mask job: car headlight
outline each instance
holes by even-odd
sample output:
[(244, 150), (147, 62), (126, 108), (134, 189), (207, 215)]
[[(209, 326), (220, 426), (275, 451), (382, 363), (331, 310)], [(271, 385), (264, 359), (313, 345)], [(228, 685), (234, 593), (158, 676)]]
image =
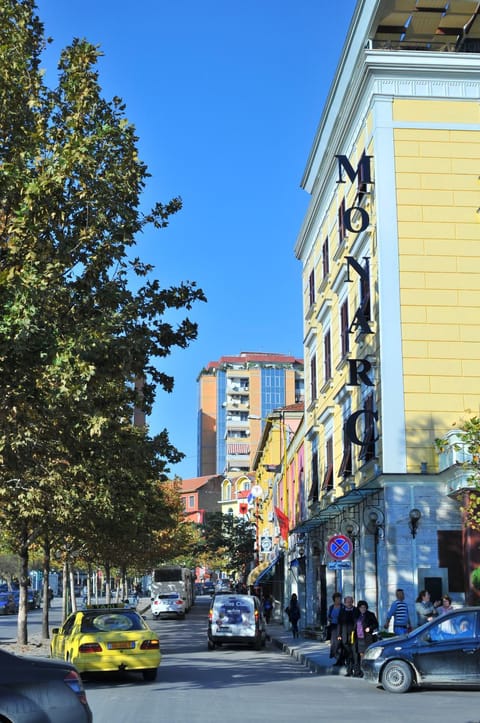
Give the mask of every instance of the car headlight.
[(381, 646), (377, 646), (379, 647), (372, 647), (368, 648), (366, 652), (365, 651), (364, 659), (375, 660), (381, 656), (383, 652), (384, 648)]

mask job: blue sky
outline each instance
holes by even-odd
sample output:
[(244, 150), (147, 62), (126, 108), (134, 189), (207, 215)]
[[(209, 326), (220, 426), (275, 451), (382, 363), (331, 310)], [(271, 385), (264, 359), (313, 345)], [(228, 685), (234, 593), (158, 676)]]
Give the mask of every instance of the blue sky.
[(143, 260), (155, 265), (155, 275), (165, 287), (192, 279), (204, 290), (209, 303), (196, 305), (189, 316), (199, 324), (198, 338), (187, 350), (175, 349), (161, 368), (175, 377), (175, 389), (170, 395), (159, 389), (155, 409), (148, 423), (153, 434), (167, 427), (171, 442), (187, 456), (170, 471), (184, 478), (196, 476), (198, 374), (209, 361), (246, 351), (267, 351), (303, 356), (303, 329), (300, 263), (292, 251), (310, 198), (299, 184), (338, 62), (356, 0), (328, 3), (321, 0), (168, 0), (67, 0), (37, 0), (38, 13), (45, 26), (45, 33), (54, 39), (44, 56), (47, 84), (56, 84), (56, 65), (61, 50), (77, 36), (99, 45), (104, 54), (99, 65), (99, 80), (105, 99), (118, 95), (126, 102), (126, 116), (136, 127), (141, 158), (152, 173), (143, 200), (145, 208), (181, 195), (184, 207), (166, 230), (146, 232), (138, 241), (137, 251)]

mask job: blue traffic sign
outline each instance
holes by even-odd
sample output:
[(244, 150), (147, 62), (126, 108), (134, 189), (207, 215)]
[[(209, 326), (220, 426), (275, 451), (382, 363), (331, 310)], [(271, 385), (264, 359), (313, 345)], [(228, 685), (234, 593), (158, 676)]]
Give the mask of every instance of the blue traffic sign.
[(353, 550), (353, 545), (351, 539), (341, 534), (337, 534), (329, 539), (327, 545), (327, 549), (331, 557), (337, 560), (344, 560), (349, 558)]

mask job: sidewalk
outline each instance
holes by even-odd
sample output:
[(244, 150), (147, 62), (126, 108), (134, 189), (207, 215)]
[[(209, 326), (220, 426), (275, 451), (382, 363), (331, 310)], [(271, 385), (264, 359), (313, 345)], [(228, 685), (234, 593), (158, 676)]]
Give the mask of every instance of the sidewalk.
[(306, 639), (301, 637), (294, 639), (291, 632), (287, 631), (280, 623), (272, 622), (268, 624), (267, 628), (271, 643), (284, 652), (288, 654), (317, 674), (322, 675), (345, 675), (345, 668), (342, 666), (333, 666), (334, 660), (329, 657), (330, 647), (330, 642), (321, 642), (316, 640)]

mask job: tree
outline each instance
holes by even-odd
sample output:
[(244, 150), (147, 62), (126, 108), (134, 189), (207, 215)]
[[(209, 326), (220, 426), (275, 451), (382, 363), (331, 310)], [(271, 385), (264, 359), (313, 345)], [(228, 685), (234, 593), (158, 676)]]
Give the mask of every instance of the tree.
[(202, 535), (195, 550), (196, 556), (209, 564), (204, 565), (213, 569), (234, 570), (245, 576), (247, 564), (253, 559), (255, 540), (255, 526), (247, 520), (228, 514), (217, 512), (208, 514), (202, 527)]
[[(181, 208), (180, 198), (158, 204), (147, 214), (140, 212), (140, 198), (149, 172), (139, 159), (134, 128), (126, 119), (121, 98), (102, 99), (96, 66), (100, 51), (86, 41), (75, 40), (60, 56), (58, 85), (53, 91), (45, 86), (38, 66), (44, 45), (43, 26), (36, 15), (34, 0), (0, 0), (0, 391), (3, 401), (0, 416), (0, 516), (12, 545), (22, 562), (18, 642), (26, 643), (26, 594), (29, 548), (51, 524), (69, 531), (84, 500), (100, 512), (108, 508), (113, 466), (136, 407), (149, 414), (159, 386), (171, 392), (174, 379), (160, 370), (157, 363), (176, 347), (185, 348), (197, 335), (197, 326), (187, 316), (174, 325), (165, 319), (169, 310), (190, 310), (196, 301), (206, 301), (203, 293), (193, 281), (162, 289), (151, 268), (131, 254), (137, 235), (149, 227), (163, 229)], [(139, 453), (148, 459), (152, 474), (164, 475), (182, 455), (170, 445), (166, 430), (152, 440), (146, 432), (136, 437)], [(134, 477), (133, 462), (124, 459), (126, 476)], [(133, 291), (133, 281), (146, 281)]]

